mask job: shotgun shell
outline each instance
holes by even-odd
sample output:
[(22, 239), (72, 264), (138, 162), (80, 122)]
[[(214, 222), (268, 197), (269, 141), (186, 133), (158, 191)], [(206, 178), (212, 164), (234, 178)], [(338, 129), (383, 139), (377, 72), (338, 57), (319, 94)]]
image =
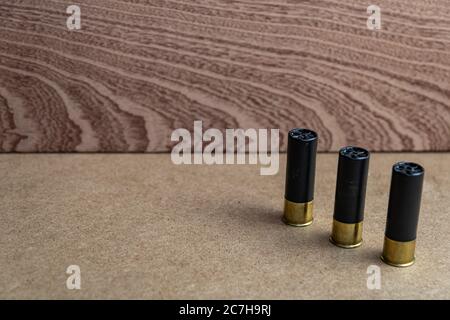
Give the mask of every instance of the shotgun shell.
[(293, 226), (306, 226), (311, 224), (313, 220), (313, 203), (315, 176), (316, 155), (317, 149), (318, 136), (314, 131), (307, 129), (301, 129), (297, 128), (290, 131), (288, 135), (287, 163), (286, 172), (285, 196), (283, 221), (287, 224)]
[(421, 198), (424, 175), (424, 168), (418, 164), (409, 162), (400, 162), (393, 165), (390, 192), (383, 252), (381, 258), (387, 264), (398, 267), (406, 267), (412, 265), (415, 261), (415, 253), (417, 229), (419, 216)]
[(341, 149), (339, 155), (335, 200), (332, 230), (330, 241), (337, 246), (345, 248), (354, 248), (359, 247), (362, 243), (362, 235), (366, 189), (369, 164), (369, 152), (362, 148), (349, 146)]

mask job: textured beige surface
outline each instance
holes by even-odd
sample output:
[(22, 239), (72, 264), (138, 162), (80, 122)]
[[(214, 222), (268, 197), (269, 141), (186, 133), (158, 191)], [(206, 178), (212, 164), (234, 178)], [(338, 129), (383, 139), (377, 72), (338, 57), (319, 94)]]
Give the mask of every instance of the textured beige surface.
[[(320, 154), (318, 158), (315, 221), (313, 225), (304, 229), (285, 226), (280, 222), (284, 183), (284, 154), (281, 159), (280, 175), (260, 177), (258, 166), (174, 166), (167, 155), (56, 155), (0, 155), (1, 182), (0, 187), (0, 298), (344, 298), (450, 298), (450, 279), (449, 154), (375, 154), (372, 158), (368, 188), (363, 247), (353, 250), (335, 248), (327, 240), (330, 231), (337, 161), (336, 154)], [(383, 265), (378, 258), (382, 246), (391, 164), (403, 159), (421, 162), (426, 167), (426, 175), (417, 250), (417, 264), (405, 270)], [(81, 291), (68, 291), (65, 286), (67, 265), (76, 264), (81, 267), (82, 287)], [(367, 267), (373, 264), (381, 266), (382, 290), (367, 290)]]

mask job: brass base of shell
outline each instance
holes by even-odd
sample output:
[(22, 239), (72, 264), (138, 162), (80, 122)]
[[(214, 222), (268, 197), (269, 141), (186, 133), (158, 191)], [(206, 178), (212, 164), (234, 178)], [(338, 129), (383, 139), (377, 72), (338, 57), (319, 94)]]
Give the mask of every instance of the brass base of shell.
[(302, 203), (296, 203), (285, 199), (284, 206), (284, 214), (282, 219), (284, 223), (291, 226), (300, 227), (304, 227), (312, 224), (313, 220), (313, 201)]
[(385, 236), (383, 250), (381, 257), (382, 261), (389, 265), (397, 267), (407, 267), (413, 265), (415, 262), (415, 254), (416, 240), (408, 241), (405, 242), (395, 241)]
[(355, 223), (351, 224), (347, 223), (343, 223), (333, 219), (332, 233), (329, 239), (331, 243), (339, 247), (349, 249), (360, 247), (362, 243), (362, 238), (363, 222)]

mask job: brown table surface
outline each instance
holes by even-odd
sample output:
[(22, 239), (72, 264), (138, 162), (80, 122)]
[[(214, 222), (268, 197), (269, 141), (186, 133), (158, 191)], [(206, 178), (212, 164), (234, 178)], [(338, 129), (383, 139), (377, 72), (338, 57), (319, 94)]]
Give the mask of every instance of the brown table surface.
[[(280, 221), (283, 200), (285, 155), (281, 155), (280, 174), (273, 176), (259, 176), (259, 165), (206, 166), (173, 165), (168, 154), (151, 155), (147, 154), (0, 154), (1, 183), (0, 188), (0, 298), (262, 298), (314, 299), (383, 298), (450, 298), (450, 217), (449, 174), (450, 154), (395, 154), (372, 154), (366, 202), (363, 246), (353, 250), (339, 249), (328, 242), (331, 224), (337, 162), (337, 154), (318, 154), (315, 200), (315, 222), (307, 228), (288, 227)], [(384, 233), (391, 165), (398, 160), (416, 161), (424, 165), (426, 172), (415, 265), (402, 269), (384, 265), (379, 259)], [(66, 285), (66, 267), (74, 264), (81, 267), (81, 290), (67, 290)], [(367, 288), (367, 268), (371, 265), (380, 265), (382, 289), (373, 291)]]

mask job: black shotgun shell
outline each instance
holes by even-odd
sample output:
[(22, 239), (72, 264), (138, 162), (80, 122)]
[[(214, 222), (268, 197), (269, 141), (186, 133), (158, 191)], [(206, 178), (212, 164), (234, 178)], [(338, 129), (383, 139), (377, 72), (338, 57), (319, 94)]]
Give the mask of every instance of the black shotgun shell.
[(285, 200), (283, 221), (287, 224), (294, 226), (306, 226), (311, 224), (313, 220), (313, 204), (317, 147), (318, 139), (318, 135), (313, 130), (296, 128), (291, 130), (288, 135), (287, 163), (286, 170)]
[(408, 162), (400, 162), (393, 165), (390, 191), (384, 243), (382, 259), (385, 263), (399, 267), (404, 267), (412, 265), (415, 260), (415, 252), (417, 229), (419, 217), (421, 199), (424, 174), (424, 168), (419, 164)]
[(362, 226), (364, 218), (364, 207), (370, 155), (368, 151), (362, 148), (352, 146), (348, 146), (341, 149), (339, 153), (334, 212), (333, 219), (332, 233), (330, 237), (330, 241), (337, 246), (345, 248), (354, 248), (360, 246), (362, 242)]

